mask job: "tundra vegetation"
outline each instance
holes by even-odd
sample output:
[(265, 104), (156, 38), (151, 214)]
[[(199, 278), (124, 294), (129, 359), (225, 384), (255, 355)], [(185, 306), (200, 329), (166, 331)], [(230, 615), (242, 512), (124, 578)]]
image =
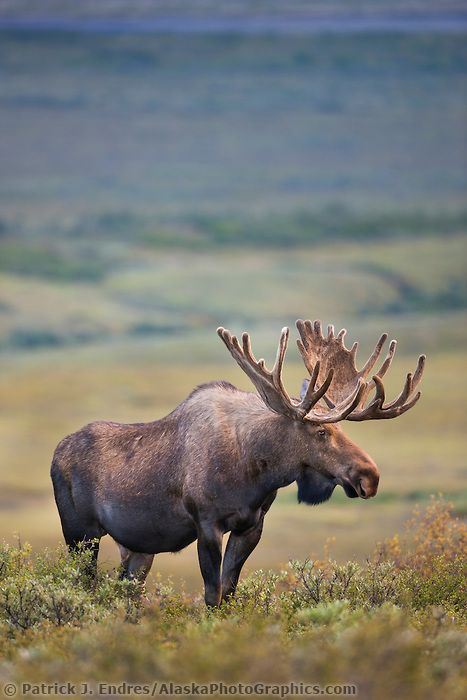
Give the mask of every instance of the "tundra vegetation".
[(396, 697), (419, 700), (443, 697), (455, 700), (465, 697), (466, 672), (465, 631), (465, 556), (467, 531), (464, 524), (452, 515), (449, 504), (434, 498), (424, 510), (416, 511), (404, 531), (379, 544), (364, 564), (353, 561), (338, 563), (326, 553), (316, 560), (292, 561), (280, 571), (258, 570), (240, 583), (237, 596), (217, 609), (206, 609), (201, 597), (174, 591), (167, 579), (157, 578), (141, 599), (138, 582), (118, 579), (115, 571), (100, 572), (92, 583), (86, 574), (90, 552), (67, 553), (64, 548), (33, 555), (27, 545), (3, 545), (0, 550), (0, 680), (5, 681), (121, 681), (138, 682), (169, 681), (284, 682), (301, 680), (316, 683), (355, 683), (361, 698), (389, 699)]

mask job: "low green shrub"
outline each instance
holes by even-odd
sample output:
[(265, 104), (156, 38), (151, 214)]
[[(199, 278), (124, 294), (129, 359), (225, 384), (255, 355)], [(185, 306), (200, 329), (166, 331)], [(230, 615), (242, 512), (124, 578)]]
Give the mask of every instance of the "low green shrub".
[(95, 579), (89, 576), (91, 560), (87, 550), (70, 555), (65, 549), (33, 555), (28, 546), (0, 546), (0, 676), (16, 681), (129, 682), (150, 683), (155, 680), (179, 683), (220, 681), (229, 682), (309, 682), (317, 684), (354, 683), (361, 698), (422, 700), (441, 697), (459, 700), (464, 696), (467, 653), (465, 642), (465, 524), (453, 517), (449, 505), (435, 498), (425, 511), (417, 514), (404, 535), (382, 542), (366, 563), (337, 563), (327, 556), (320, 561), (291, 562), (286, 572), (259, 571), (241, 581), (236, 597), (216, 610), (206, 609), (201, 599), (174, 592), (170, 584), (156, 577), (147, 592), (134, 582), (120, 581), (116, 572), (100, 571)]
[(47, 551), (34, 558), (28, 545), (14, 547), (10, 545), (0, 547), (0, 622), (10, 628), (26, 630), (43, 625), (70, 626), (82, 626), (91, 622), (99, 622), (116, 615), (134, 616), (140, 604), (137, 582), (123, 580), (101, 571), (94, 580), (88, 574), (91, 564), (91, 552), (84, 550), (73, 554), (62, 549), (52, 553)]

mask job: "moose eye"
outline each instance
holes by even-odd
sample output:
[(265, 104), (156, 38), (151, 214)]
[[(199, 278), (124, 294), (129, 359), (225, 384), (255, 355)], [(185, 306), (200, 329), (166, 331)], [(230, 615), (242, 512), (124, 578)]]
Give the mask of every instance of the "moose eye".
[(323, 439), (326, 438), (327, 434), (326, 430), (321, 429), (317, 431), (318, 436)]

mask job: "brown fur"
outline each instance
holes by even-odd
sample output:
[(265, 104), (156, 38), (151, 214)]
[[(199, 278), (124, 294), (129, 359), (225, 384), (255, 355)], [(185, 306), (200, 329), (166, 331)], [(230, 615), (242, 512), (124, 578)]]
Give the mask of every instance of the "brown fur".
[[(300, 500), (314, 504), (329, 498), (336, 485), (341, 484), (349, 495), (367, 498), (376, 494), (379, 476), (374, 462), (334, 424), (322, 425), (308, 421), (298, 421), (270, 411), (258, 395), (241, 391), (226, 382), (215, 382), (198, 387), (166, 418), (145, 424), (92, 423), (62, 440), (55, 450), (51, 471), (55, 494), (66, 542), (73, 547), (84, 540), (97, 556), (99, 538), (108, 532), (121, 547), (124, 575), (146, 577), (155, 553), (180, 550), (197, 539), (201, 571), (205, 582), (206, 603), (213, 605), (234, 592), (243, 563), (259, 541), (264, 516), (276, 496), (277, 489), (297, 480)], [(220, 577), (222, 535), (231, 532)]]

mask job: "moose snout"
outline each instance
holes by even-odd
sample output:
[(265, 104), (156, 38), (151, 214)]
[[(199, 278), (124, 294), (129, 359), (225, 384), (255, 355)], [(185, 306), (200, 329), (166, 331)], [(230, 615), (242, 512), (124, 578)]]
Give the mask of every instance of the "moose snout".
[(359, 479), (358, 483), (355, 486), (358, 496), (364, 499), (367, 499), (376, 495), (378, 489), (379, 479), (379, 475), (376, 471), (376, 473)]
[(363, 466), (349, 470), (348, 477), (343, 479), (343, 487), (348, 497), (359, 497), (365, 499), (371, 498), (376, 495), (378, 488), (380, 475), (376, 465), (372, 462), (362, 467)]
[(370, 463), (363, 468), (358, 469), (354, 475), (353, 484), (358, 496), (364, 499), (370, 498), (376, 495), (378, 488), (380, 475), (375, 463), (371, 461)]

